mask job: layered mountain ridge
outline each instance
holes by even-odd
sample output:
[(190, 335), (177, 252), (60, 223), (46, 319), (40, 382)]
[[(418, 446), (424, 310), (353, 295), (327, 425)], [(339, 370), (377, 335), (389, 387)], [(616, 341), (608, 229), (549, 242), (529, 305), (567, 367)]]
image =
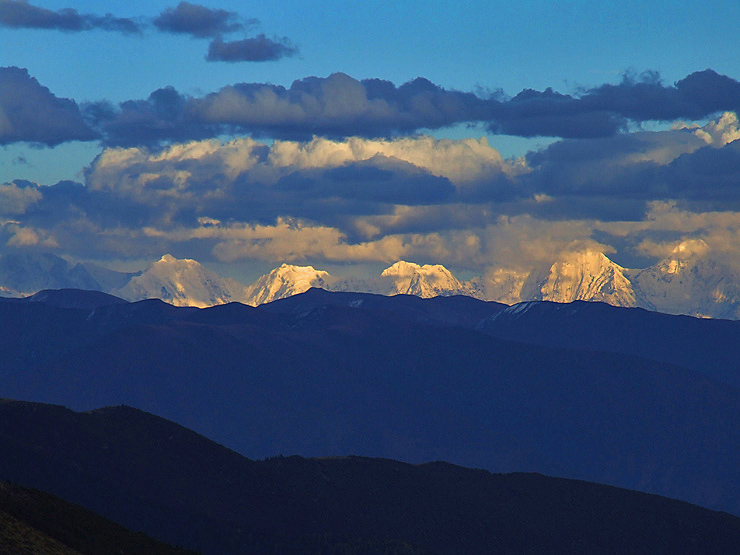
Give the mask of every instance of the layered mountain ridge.
[[(28, 485), (44, 488), (137, 530), (144, 531), (161, 540), (195, 549), (204, 555), (234, 553), (298, 555), (340, 553), (347, 555), (455, 555), (466, 553), (590, 554), (595, 553), (677, 553), (682, 552), (731, 553), (740, 541), (740, 518), (671, 499), (592, 483), (525, 473), (494, 474), (441, 462), (412, 465), (393, 460), (350, 456), (310, 459), (294, 456), (251, 461), (177, 424), (127, 406), (109, 407), (82, 413), (47, 404), (0, 400), (0, 446), (13, 456), (0, 458), (0, 475)], [(0, 552), (14, 555), (140, 553), (183, 555), (187, 553), (130, 534), (97, 516), (43, 493), (0, 483)], [(45, 549), (30, 543), (28, 526), (20, 533), (10, 529), (3, 517), (6, 512), (77, 549)]]
[(736, 368), (740, 350), (740, 322), (682, 317), (580, 301), (568, 304), (533, 302), (512, 307), (462, 296), (425, 299), (407, 295), (388, 296), (313, 290), (255, 308), (236, 303), (203, 309), (176, 307), (155, 299), (128, 303), (87, 291), (57, 291), (27, 299), (0, 299), (0, 320), (6, 324), (0, 347), (5, 354), (3, 396), (63, 405), (78, 410), (125, 404), (174, 420), (253, 459), (289, 453), (307, 456), (365, 455), (419, 463), (435, 460), (498, 472), (527, 471), (604, 483), (664, 495), (740, 515), (740, 481), (736, 462), (740, 456), (740, 425), (728, 416), (740, 411), (740, 377)]
[(204, 307), (235, 302), (256, 306), (304, 292), (313, 287), (334, 291), (373, 293), (383, 295), (412, 295), (424, 298), (459, 295), (512, 304), (524, 301), (548, 301), (566, 303), (579, 300), (604, 302), (615, 306), (644, 308), (652, 311), (701, 317), (740, 319), (740, 276), (713, 253), (703, 241), (691, 240), (679, 244), (668, 257), (645, 269), (627, 269), (617, 264), (602, 252), (592, 249), (568, 251), (524, 274), (502, 270), (483, 278), (461, 281), (445, 266), (398, 261), (373, 278), (333, 277), (329, 272), (309, 266), (283, 264), (248, 285), (217, 275), (192, 259), (179, 259), (167, 254), (141, 273), (125, 274), (81, 264), (72, 265), (54, 255), (26, 256), (7, 255), (0, 258), (0, 296), (28, 296), (41, 289), (72, 288), (99, 290), (133, 301), (156, 297), (176, 306)]

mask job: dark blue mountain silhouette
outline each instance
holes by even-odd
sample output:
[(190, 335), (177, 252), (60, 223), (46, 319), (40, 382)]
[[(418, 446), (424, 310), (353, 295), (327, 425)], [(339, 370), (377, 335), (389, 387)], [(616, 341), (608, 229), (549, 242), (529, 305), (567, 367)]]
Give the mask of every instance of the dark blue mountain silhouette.
[[(280, 454), (310, 456), (346, 455), (379, 456), (415, 463), (439, 460), (500, 472), (525, 471), (588, 480), (661, 494), (740, 514), (740, 401), (740, 390), (728, 384), (738, 365), (725, 368), (725, 384), (710, 378), (703, 372), (642, 357), (594, 349), (579, 343), (573, 349), (523, 343), (526, 328), (516, 329), (518, 342), (492, 337), (486, 318), (503, 313), (502, 306), (458, 297), (427, 301), (405, 297), (381, 297), (314, 292), (258, 309), (235, 304), (201, 310), (175, 308), (156, 301), (109, 305), (91, 309), (64, 309), (39, 302), (0, 302), (3, 396), (61, 404), (82, 410), (124, 403), (175, 420), (251, 458)], [(703, 325), (715, 336), (736, 333), (736, 323), (663, 316), (670, 334), (662, 339), (665, 345), (694, 333), (709, 359), (714, 356)], [(619, 330), (621, 323), (609, 323), (613, 313), (593, 304), (601, 316), (589, 328)], [(649, 335), (655, 314), (635, 310), (633, 325)], [(549, 336), (533, 320), (529, 340), (546, 342)], [(552, 316), (549, 327), (567, 325)]]
[[(740, 518), (669, 499), (591, 483), (527, 474), (497, 475), (438, 462), (414, 466), (391, 460), (354, 457), (324, 458), (276, 457), (260, 461), (249, 460), (176, 424), (123, 405), (79, 414), (54, 405), (5, 401), (0, 406), (0, 477), (43, 488), (155, 537), (210, 554), (249, 553), (254, 555), (343, 553), (348, 555), (393, 554), (529, 553), (538, 554), (647, 553), (732, 553), (740, 543)], [(103, 548), (94, 553), (111, 553)]]

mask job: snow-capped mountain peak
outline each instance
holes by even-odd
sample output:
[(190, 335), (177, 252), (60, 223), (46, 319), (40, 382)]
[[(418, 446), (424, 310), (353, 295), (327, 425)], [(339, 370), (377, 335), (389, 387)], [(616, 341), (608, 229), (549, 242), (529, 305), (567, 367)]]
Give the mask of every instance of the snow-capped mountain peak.
[(421, 265), (409, 262), (399, 261), (383, 271), (381, 276), (392, 282), (391, 294), (407, 294), (428, 298), (437, 296), (462, 295), (473, 295), (473, 290), (469, 285), (461, 283), (448, 269), (441, 265)]
[(189, 259), (177, 259), (167, 253), (140, 275), (132, 278), (125, 286), (114, 293), (128, 300), (140, 300), (148, 298), (158, 298), (177, 306), (193, 306), (202, 308), (244, 299), (245, 287), (234, 280), (223, 278), (208, 270), (195, 260)]
[(703, 240), (687, 240), (676, 246), (669, 256), (652, 266), (636, 272), (633, 281), (643, 306), (662, 312), (706, 317), (727, 318), (738, 318), (740, 314), (740, 280), (734, 272), (719, 260)]
[(636, 297), (631, 283), (625, 274), (626, 270), (612, 261), (601, 252), (591, 249), (565, 252), (551, 265), (531, 274), (522, 288), (521, 300), (546, 300), (563, 303), (578, 300), (600, 301), (619, 306), (637, 306)]
[(381, 276), (388, 277), (410, 278), (422, 268), (419, 264), (403, 261), (399, 261), (382, 271)]
[(313, 287), (327, 288), (330, 278), (329, 272), (315, 269), (311, 266), (296, 266), (283, 263), (281, 266), (262, 276), (247, 288), (246, 303), (255, 306), (304, 292)]
[(659, 272), (665, 275), (677, 274), (686, 269), (695, 263), (697, 259), (706, 257), (710, 250), (709, 246), (702, 240), (687, 240), (680, 243), (674, 248), (669, 256), (654, 266)]

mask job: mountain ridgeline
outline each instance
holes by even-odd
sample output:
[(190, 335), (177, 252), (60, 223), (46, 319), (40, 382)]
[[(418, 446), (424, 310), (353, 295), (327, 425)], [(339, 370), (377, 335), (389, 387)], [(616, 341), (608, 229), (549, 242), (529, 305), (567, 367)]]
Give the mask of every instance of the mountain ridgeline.
[[(0, 482), (0, 552), (4, 555), (109, 555), (113, 553), (124, 555), (128, 554), (171, 555), (197, 555), (194, 552), (172, 547), (138, 532), (134, 532), (79, 506), (41, 491), (22, 487), (9, 482)], [(36, 457), (30, 454), (25, 461), (33, 466), (36, 462)], [(6, 465), (1, 464), (6, 477), (13, 474)], [(45, 480), (39, 475), (35, 475), (34, 480)], [(6, 444), (3, 437), (0, 442)], [(45, 445), (46, 450), (51, 446)]]
[(655, 493), (740, 515), (740, 423), (733, 415), (740, 413), (740, 322), (691, 318), (584, 302), (566, 304), (534, 302), (510, 306), (464, 297), (386, 296), (315, 289), (255, 308), (235, 303), (203, 309), (176, 307), (155, 299), (131, 303), (107, 295), (82, 291), (50, 291), (26, 299), (0, 299), (0, 350), (4, 353), (3, 396), (64, 405), (77, 410), (125, 404), (171, 419), (253, 459), (277, 455), (382, 457), (413, 463), (441, 460), (494, 472), (535, 472)]
[[(605, 553), (731, 553), (740, 543), (740, 518), (666, 498), (597, 484), (524, 473), (493, 474), (440, 462), (414, 465), (386, 459), (351, 457), (311, 459), (278, 456), (259, 461), (250, 460), (172, 422), (123, 405), (79, 413), (57, 406), (4, 400), (0, 404), (0, 474), (53, 492), (135, 529), (209, 555), (236, 554), (452, 555), (489, 553), (578, 554)], [(95, 517), (40, 493), (0, 485), (0, 520), (8, 510), (72, 545), (81, 546), (80, 553), (113, 553), (112, 539), (117, 553), (169, 553), (164, 546), (143, 543), (145, 538), (126, 535)], [(7, 531), (0, 532), (0, 547)]]
[(312, 267), (283, 264), (264, 275), (248, 286), (216, 274), (194, 260), (180, 260), (167, 254), (140, 273), (123, 273), (105, 269), (94, 265), (72, 264), (52, 255), (6, 255), (0, 258), (0, 295), (14, 297), (31, 295), (42, 289), (73, 288), (100, 290), (131, 301), (158, 298), (176, 306), (206, 307), (235, 301), (256, 306), (304, 292), (313, 286), (333, 291), (374, 293), (384, 295), (408, 294), (424, 298), (459, 295), (514, 304), (521, 301), (538, 300), (566, 303), (579, 300), (604, 302), (614, 306), (637, 307), (664, 313), (727, 319), (740, 319), (740, 276), (701, 241), (690, 240), (678, 245), (670, 255), (653, 266), (639, 270), (623, 268), (598, 251), (586, 249), (562, 253), (554, 260), (525, 272), (501, 269), (468, 281), (460, 281), (442, 265), (423, 265), (399, 261), (372, 278), (338, 277)]

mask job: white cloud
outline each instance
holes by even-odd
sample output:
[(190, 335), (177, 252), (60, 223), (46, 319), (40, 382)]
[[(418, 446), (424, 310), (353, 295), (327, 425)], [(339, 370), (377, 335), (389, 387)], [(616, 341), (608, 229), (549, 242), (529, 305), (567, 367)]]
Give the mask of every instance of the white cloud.
[(717, 147), (721, 147), (735, 140), (740, 139), (740, 125), (736, 113), (732, 112), (725, 112), (718, 119), (710, 121), (702, 127), (682, 124), (675, 126), (681, 128), (696, 129), (692, 132), (708, 144)]
[(44, 230), (38, 230), (28, 227), (23, 227), (14, 225), (8, 227), (12, 235), (6, 244), (11, 247), (33, 247), (37, 246), (52, 247), (59, 246), (56, 240)]
[(8, 215), (25, 213), (28, 207), (41, 200), (42, 194), (38, 186), (32, 187), (20, 187), (13, 182), (8, 184), (0, 184), (0, 214)]
[[(122, 195), (138, 196), (149, 199), (160, 196), (178, 194), (193, 190), (204, 191), (230, 185), (238, 178), (254, 183), (274, 184), (279, 178), (300, 170), (337, 168), (355, 162), (367, 161), (379, 156), (398, 159), (426, 171), (435, 176), (449, 178), (452, 182), (462, 184), (502, 175), (517, 175), (526, 170), (521, 163), (504, 161), (499, 152), (488, 145), (486, 139), (440, 140), (425, 136), (388, 140), (375, 140), (352, 138), (341, 141), (317, 138), (307, 142), (277, 141), (270, 145), (247, 138), (237, 139), (224, 143), (215, 140), (197, 141), (174, 145), (154, 153), (144, 148), (110, 148), (102, 151), (86, 173), (87, 185), (94, 190), (110, 190)], [(161, 180), (166, 180), (171, 191), (165, 192)]]
[(373, 140), (354, 137), (341, 141), (317, 138), (307, 142), (275, 141), (270, 151), (270, 161), (275, 167), (317, 168), (337, 167), (352, 162), (367, 160), (379, 155), (396, 158), (426, 170), (434, 175), (447, 178), (456, 183), (463, 183), (477, 180), (503, 173), (510, 175), (521, 173), (524, 169), (521, 164), (505, 161), (497, 150), (489, 146), (486, 138), (457, 140), (437, 139), (427, 136), (420, 136), (388, 140)]

